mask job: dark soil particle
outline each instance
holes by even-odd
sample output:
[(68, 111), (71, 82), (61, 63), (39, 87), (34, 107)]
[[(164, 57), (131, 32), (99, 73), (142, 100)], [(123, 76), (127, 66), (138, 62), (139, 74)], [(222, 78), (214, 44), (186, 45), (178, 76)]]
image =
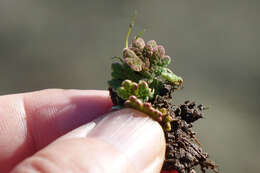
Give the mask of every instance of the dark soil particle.
[(202, 104), (196, 106), (195, 102), (186, 101), (184, 104), (177, 106), (172, 103), (172, 99), (167, 95), (164, 96), (157, 96), (154, 101), (153, 106), (159, 108), (167, 108), (168, 111), (175, 120), (171, 122), (172, 128), (170, 132), (165, 131), (166, 147), (165, 161), (162, 170), (176, 170), (180, 173), (195, 173), (194, 167), (198, 165), (200, 166), (202, 172), (205, 173), (207, 169), (212, 169), (217, 172), (216, 166), (213, 162), (208, 159), (208, 154), (203, 151), (198, 140), (196, 139), (195, 134), (192, 130), (192, 123), (203, 117), (202, 111), (206, 108)]

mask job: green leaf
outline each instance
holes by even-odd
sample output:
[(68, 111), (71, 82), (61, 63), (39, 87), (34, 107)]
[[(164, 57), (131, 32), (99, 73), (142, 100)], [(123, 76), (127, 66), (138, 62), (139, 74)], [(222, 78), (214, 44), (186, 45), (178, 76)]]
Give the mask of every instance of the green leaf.
[(166, 80), (173, 84), (174, 85), (179, 86), (183, 83), (183, 79), (180, 77), (176, 75), (171, 71), (168, 69), (166, 71), (162, 72), (161, 76)]
[(158, 95), (163, 87), (165, 87), (163, 85), (163, 81), (157, 78), (154, 78), (152, 82), (149, 86), (151, 87), (149, 88), (152, 88), (154, 92), (154, 95)]
[(171, 60), (172, 59), (168, 56), (164, 56), (164, 57), (160, 59), (160, 65), (164, 67), (166, 67), (170, 64)]
[(120, 97), (125, 100), (127, 100), (129, 98), (130, 94), (126, 89), (127, 88), (121, 87), (118, 89), (118, 93), (119, 97)]
[(116, 89), (120, 87), (121, 86), (122, 80), (117, 79), (113, 79), (109, 81), (108, 80), (108, 84), (111, 88)]
[(150, 94), (151, 90), (148, 85), (145, 81), (140, 81), (138, 85), (138, 97), (142, 98), (144, 101), (148, 101), (149, 99)]

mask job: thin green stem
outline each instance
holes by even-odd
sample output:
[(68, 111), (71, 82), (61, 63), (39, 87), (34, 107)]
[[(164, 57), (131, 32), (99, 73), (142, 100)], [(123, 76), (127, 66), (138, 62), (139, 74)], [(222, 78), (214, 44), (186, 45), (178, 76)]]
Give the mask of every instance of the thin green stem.
[(128, 48), (128, 40), (131, 33), (132, 29), (133, 28), (136, 16), (136, 11), (134, 11), (134, 13), (132, 17), (131, 22), (129, 26), (128, 32), (126, 36), (125, 47)]

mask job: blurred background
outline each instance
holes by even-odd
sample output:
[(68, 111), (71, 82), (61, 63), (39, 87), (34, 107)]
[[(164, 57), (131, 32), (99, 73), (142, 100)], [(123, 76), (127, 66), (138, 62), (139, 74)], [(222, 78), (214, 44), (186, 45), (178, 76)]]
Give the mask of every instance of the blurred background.
[(134, 10), (138, 11), (134, 33), (137, 33), (146, 27), (147, 31), (144, 36), (145, 40), (153, 39), (165, 46), (167, 53), (175, 59), (171, 66), (174, 72), (184, 78), (184, 89), (176, 93), (176, 103), (181, 103), (187, 99), (193, 100), (210, 106), (205, 119), (202, 120), (195, 125), (198, 132), (198, 137), (205, 149), (220, 167), (220, 172), (231, 173), (260, 172), (260, 116), (258, 112), (260, 91), (260, 19), (260, 0), (254, 0), (138, 0), (125, 1), (117, 0), (98, 0), (94, 1), (86, 0), (71, 1), (65, 0), (0, 0), (0, 94), (8, 94), (38, 90), (48, 88), (107, 89), (106, 81), (110, 79), (110, 72), (111, 56), (121, 55), (128, 26)]

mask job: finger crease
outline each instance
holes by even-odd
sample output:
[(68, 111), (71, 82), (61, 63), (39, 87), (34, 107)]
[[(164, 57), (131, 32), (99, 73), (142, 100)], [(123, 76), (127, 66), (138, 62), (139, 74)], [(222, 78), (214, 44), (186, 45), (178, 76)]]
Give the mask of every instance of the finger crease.
[(22, 97), (22, 102), (23, 106), (22, 106), (24, 110), (26, 127), (26, 134), (29, 139), (31, 140), (29, 140), (30, 142), (30, 146), (31, 144), (30, 148), (33, 152), (33, 153), (37, 151), (37, 145), (36, 140), (34, 134), (32, 130), (33, 130), (30, 126), (29, 119), (30, 115), (26, 105), (25, 99), (26, 98)]

